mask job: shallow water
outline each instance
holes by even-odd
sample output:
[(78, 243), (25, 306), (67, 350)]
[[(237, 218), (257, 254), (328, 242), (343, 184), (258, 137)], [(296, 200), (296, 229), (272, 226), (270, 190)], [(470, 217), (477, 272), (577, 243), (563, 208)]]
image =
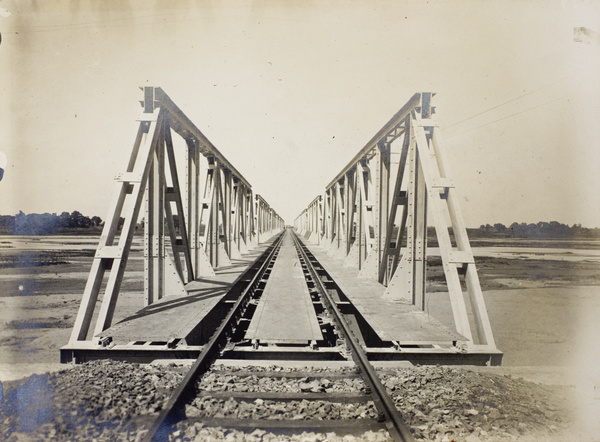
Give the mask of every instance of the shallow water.
[[(22, 236), (0, 235), (0, 255), (5, 251), (30, 250), (45, 250), (49, 251), (70, 250), (94, 250), (98, 247), (99, 236), (74, 236), (66, 235), (44, 236)], [(133, 242), (134, 247), (143, 244), (143, 237), (134, 237)]]
[[(477, 246), (478, 241), (473, 241), (472, 248), (475, 257), (539, 259), (577, 261), (588, 260), (600, 263), (600, 241), (563, 241), (553, 240), (549, 241), (535, 240), (513, 240), (507, 241), (513, 245), (506, 246), (507, 240), (485, 240), (486, 246)], [(0, 254), (22, 250), (45, 250), (49, 251), (70, 250), (95, 250), (99, 240), (99, 236), (70, 236), (66, 235), (46, 236), (18, 236), (0, 235)], [(439, 256), (439, 247), (428, 247), (428, 256)], [(143, 237), (138, 236), (133, 239), (133, 247), (139, 247), (143, 245)], [(560, 247), (540, 246), (549, 244), (562, 246)], [(499, 245), (488, 245), (495, 242)], [(540, 247), (534, 247), (539, 243)]]
[[(585, 261), (600, 262), (600, 250), (591, 250), (568, 248), (556, 248), (546, 247), (542, 248), (524, 247), (487, 246), (481, 247), (473, 246), (472, 249), (474, 257), (508, 258), (517, 259), (528, 259), (566, 261)], [(429, 256), (440, 256), (439, 248), (430, 246), (427, 250)]]

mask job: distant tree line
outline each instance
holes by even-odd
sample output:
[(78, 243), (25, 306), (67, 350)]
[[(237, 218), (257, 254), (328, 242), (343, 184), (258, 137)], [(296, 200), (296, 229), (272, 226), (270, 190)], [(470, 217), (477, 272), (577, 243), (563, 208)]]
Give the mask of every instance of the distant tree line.
[[(47, 235), (74, 232), (75, 233), (94, 233), (99, 232), (105, 222), (98, 216), (88, 217), (77, 211), (63, 212), (59, 215), (55, 213), (27, 214), (20, 211), (17, 215), (0, 215), (0, 234), (9, 235)], [(478, 228), (468, 228), (469, 238), (521, 238), (554, 239), (600, 239), (600, 228), (587, 228), (577, 224), (570, 226), (557, 222), (522, 223), (514, 222), (508, 227), (500, 223), (482, 225)], [(435, 237), (435, 231), (433, 227), (428, 227), (428, 236), (431, 238)], [(179, 218), (174, 214), (175, 229), (179, 229)], [(143, 220), (136, 225), (136, 231), (141, 231), (143, 227)]]
[(62, 233), (67, 233), (70, 231), (87, 232), (92, 233), (98, 231), (103, 224), (102, 220), (99, 216), (88, 217), (75, 210), (71, 213), (63, 212), (59, 215), (55, 213), (31, 214), (26, 214), (21, 211), (16, 215), (0, 215), (0, 233), (4, 234), (27, 235), (46, 235)]
[(554, 221), (549, 222), (528, 223), (520, 223), (514, 222), (508, 227), (500, 223), (482, 225), (477, 229), (469, 229), (469, 236), (472, 238), (522, 238), (555, 239), (600, 239), (600, 228), (586, 228), (581, 226), (581, 224), (575, 224), (571, 226)]

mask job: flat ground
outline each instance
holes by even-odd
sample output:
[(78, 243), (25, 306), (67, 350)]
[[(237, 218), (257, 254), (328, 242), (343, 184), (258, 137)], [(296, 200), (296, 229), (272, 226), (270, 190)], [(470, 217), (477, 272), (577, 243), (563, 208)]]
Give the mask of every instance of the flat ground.
[[(549, 385), (561, 385), (570, 387), (581, 421), (577, 423), (581, 428), (600, 434), (600, 353), (597, 341), (600, 330), (600, 245), (596, 242), (524, 241), (487, 242), (473, 243), (484, 295), (497, 345), (504, 353), (503, 366), (490, 369), (498, 373), (506, 373)], [(0, 380), (5, 381), (64, 367), (59, 364), (59, 348), (68, 342), (97, 242), (96, 237), (22, 237), (0, 236)], [(142, 269), (141, 244), (136, 241), (122, 288), (124, 294), (120, 299), (115, 320), (125, 317), (142, 307)], [(427, 308), (431, 314), (446, 323), (452, 323), (447, 296), (443, 291), (439, 262), (433, 257), (430, 262)]]

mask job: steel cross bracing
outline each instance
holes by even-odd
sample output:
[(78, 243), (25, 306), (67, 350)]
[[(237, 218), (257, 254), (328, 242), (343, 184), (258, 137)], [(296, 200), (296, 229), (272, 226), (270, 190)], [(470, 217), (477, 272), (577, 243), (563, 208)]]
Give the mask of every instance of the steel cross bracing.
[[(113, 317), (139, 214), (144, 209), (144, 301), (147, 306), (170, 294), (185, 294), (185, 284), (198, 277), (214, 275), (214, 269), (230, 265), (232, 259), (239, 258), (251, 248), (284, 228), (283, 220), (262, 197), (253, 194), (251, 185), (186, 116), (160, 88), (144, 87), (143, 114), (137, 119), (135, 140), (126, 171), (117, 177), (117, 191), (102, 232), (70, 340), (70, 344), (88, 341), (111, 326)], [(182, 138), (173, 141), (172, 132)], [(95, 321), (95, 330), (90, 334), (91, 325)], [(97, 312), (96, 305), (100, 298), (101, 302)]]
[(433, 117), (435, 110), (431, 105), (432, 93), (416, 93), (327, 186), (323, 194), (314, 199), (295, 221), (295, 229), (310, 241), (327, 249), (330, 254), (344, 259), (344, 265), (357, 269), (359, 276), (376, 280), (382, 284), (382, 298), (407, 301), (424, 310), (426, 290), (427, 236), (428, 221), (432, 221), (437, 239), (456, 329), (467, 341), (463, 343), (467, 350), (497, 351), (483, 297), (474, 260), (458, 201), (457, 191), (444, 166), (442, 142), (437, 123)]

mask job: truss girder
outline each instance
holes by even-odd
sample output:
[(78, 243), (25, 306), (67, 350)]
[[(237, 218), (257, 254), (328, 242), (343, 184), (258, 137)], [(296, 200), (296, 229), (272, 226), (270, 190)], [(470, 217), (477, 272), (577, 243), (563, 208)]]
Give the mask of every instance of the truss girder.
[(262, 196), (258, 194), (255, 197), (256, 237), (259, 242), (272, 236), (274, 232), (282, 230), (285, 226), (283, 219), (274, 211)]
[(402, 107), (327, 186), (323, 194), (313, 200), (295, 221), (295, 228), (311, 241), (324, 247), (333, 255), (343, 258), (346, 266), (355, 268), (360, 276), (377, 280), (385, 286), (382, 297), (412, 303), (424, 311), (426, 298), (427, 226), (433, 224), (438, 243), (456, 330), (467, 339), (467, 346), (485, 346), (496, 349), (466, 229), (459, 206), (456, 190), (444, 167), (441, 135), (433, 117), (435, 110), (431, 105), (432, 93), (417, 93)]
[[(231, 260), (239, 258), (260, 241), (265, 241), (284, 227), (283, 221), (261, 196), (254, 195), (251, 185), (186, 116), (160, 88), (144, 87), (143, 114), (137, 119), (135, 140), (126, 171), (117, 177), (117, 190), (100, 238), (71, 337), (71, 342), (89, 341), (111, 326), (139, 215), (144, 209), (144, 304), (149, 305), (170, 294), (186, 294), (185, 285), (198, 277), (214, 275), (215, 269), (232, 264)], [(182, 139), (173, 140), (172, 133), (176, 134)], [(254, 201), (262, 201), (259, 208)]]

